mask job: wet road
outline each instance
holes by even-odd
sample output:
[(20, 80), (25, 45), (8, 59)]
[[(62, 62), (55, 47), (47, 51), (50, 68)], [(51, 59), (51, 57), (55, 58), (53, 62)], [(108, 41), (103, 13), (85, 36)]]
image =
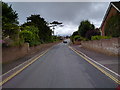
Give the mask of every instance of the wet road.
[(69, 48), (67, 44), (61, 43), (57, 45), (56, 45), (43, 56), (41, 57), (31, 65), (9, 81), (3, 85), (3, 88), (112, 88), (117, 87), (117, 84), (112, 80), (108, 77), (102, 73), (86, 61), (81, 57), (79, 56)]

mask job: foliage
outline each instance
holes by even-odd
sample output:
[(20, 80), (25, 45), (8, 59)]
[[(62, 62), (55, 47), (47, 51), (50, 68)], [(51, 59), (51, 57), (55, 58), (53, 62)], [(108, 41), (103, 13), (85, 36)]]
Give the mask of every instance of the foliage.
[(52, 41), (54, 42), (55, 41), (59, 41), (60, 39), (60, 37), (55, 35), (51, 37), (53, 38)]
[(120, 37), (120, 14), (117, 14), (113, 16), (109, 18), (109, 19), (106, 24), (105, 29), (105, 35), (108, 36), (116, 37)]
[(34, 39), (34, 36), (32, 32), (30, 31), (24, 30), (22, 31), (21, 31), (19, 35), (20, 35), (20, 38), (23, 38), (24, 42), (28, 42), (31, 46)]
[(87, 39), (83, 37), (79, 36), (81, 35), (78, 35), (74, 36), (74, 41), (86, 41)]
[(2, 27), (3, 31), (2, 34), (4, 39), (6, 36), (10, 36), (10, 37), (17, 33), (18, 31), (18, 26), (17, 28), (18, 20), (17, 22), (18, 18), (18, 15), (15, 10), (14, 12), (12, 8), (11, 9), (11, 4), (9, 7), (7, 3), (2, 2)]
[(17, 14), (15, 10), (14, 12), (11, 6), (11, 4), (9, 7), (7, 3), (2, 2), (2, 24), (9, 23), (7, 22), (14, 24), (18, 24), (18, 20), (17, 22), (18, 18), (18, 14)]
[[(63, 26), (61, 22), (55, 21), (54, 21), (50, 23), (52, 25), (50, 27), (54, 28), (53, 29), (53, 31), (57, 25), (58, 27), (58, 25), (62, 27)], [(54, 31), (52, 32), (54, 35)]]
[(74, 38), (75, 41), (79, 40), (77, 41), (79, 41), (81, 37), (79, 35), (75, 35)]
[(17, 36), (19, 32), (19, 27), (17, 25), (9, 23), (4, 24), (4, 27), (1, 28), (3, 29), (2, 32), (3, 38), (4, 38), (8, 36), (13, 39), (17, 38), (14, 36)]
[(79, 35), (83, 37), (85, 37), (87, 31), (90, 30), (94, 30), (95, 28), (96, 27), (87, 20), (83, 21), (82, 21), (79, 26), (78, 31)]
[(34, 39), (33, 34), (31, 31), (24, 30), (20, 32), (20, 38), (24, 38), (25, 42), (31, 43), (30, 42), (32, 39), (33, 37)]
[(51, 41), (52, 37), (52, 31), (48, 25), (48, 23), (43, 19), (45, 18), (41, 18), (40, 15), (32, 15), (28, 17), (27, 18), (27, 23), (25, 23), (21, 26), (32, 26), (30, 25), (37, 27), (38, 29), (38, 35), (41, 42), (42, 43), (43, 43)]
[(72, 36), (79, 35), (78, 31), (74, 31), (76, 32), (73, 32)]
[(39, 36), (38, 35), (39, 29), (37, 27), (33, 26), (24, 26), (26, 27), (21, 27), (23, 31), (24, 30), (31, 31), (34, 35), (36, 37), (33, 37), (37, 40), (39, 40)]
[(79, 35), (74, 35), (76, 36), (72, 35), (70, 38), (70, 39), (74, 45), (75, 40), (76, 41), (86, 41), (87, 39), (83, 37), (82, 37)]
[(99, 29), (95, 29), (97, 30), (91, 30), (87, 31), (85, 37), (90, 40), (91, 40), (92, 35), (93, 36), (100, 35), (100, 33)]
[[(39, 14), (35, 15), (30, 15), (32, 16), (27, 17), (27, 23), (26, 21), (23, 25), (19, 26), (18, 25), (18, 13), (12, 9), (12, 5), (8, 6), (8, 4), (3, 2), (2, 3), (2, 31), (3, 29), (2, 34), (4, 41), (7, 37), (9, 40), (7, 41), (11, 41), (10, 40), (14, 43), (11, 44), (12, 46), (21, 45), (26, 42), (28, 42), (30, 45), (31, 46), (37, 45), (43, 43), (47, 43), (57, 41), (61, 39), (61, 37), (53, 36), (52, 35), (52, 31), (48, 25), (49, 25), (48, 22), (46, 22), (44, 18), (42, 18)], [(50, 24), (54, 24), (58, 25), (57, 24), (61, 25), (63, 23), (55, 22), (55, 21), (52, 23)], [(9, 42), (4, 42), (7, 43)]]
[(15, 40), (14, 41), (11, 45), (12, 46), (19, 46), (23, 45), (24, 41), (24, 39), (23, 38), (19, 38)]
[(91, 40), (95, 40), (106, 39), (110, 39), (112, 37), (110, 36), (103, 36), (95, 35), (97, 36), (93, 36), (92, 35)]
[(80, 35), (78, 33), (78, 31), (74, 31), (76, 32), (73, 32), (72, 36), (70, 36), (70, 40), (74, 43), (74, 38), (76, 35)]

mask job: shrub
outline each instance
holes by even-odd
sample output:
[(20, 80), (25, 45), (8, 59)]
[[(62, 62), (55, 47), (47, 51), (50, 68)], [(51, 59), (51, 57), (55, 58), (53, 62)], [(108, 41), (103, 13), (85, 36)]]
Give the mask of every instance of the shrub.
[(75, 42), (76, 41), (78, 40), (79, 42), (81, 37), (79, 35), (75, 35), (74, 38)]
[(106, 39), (110, 39), (112, 37), (110, 36), (103, 36), (95, 35), (97, 36), (92, 36), (91, 40), (95, 40)]
[(83, 37), (82, 37), (79, 35), (74, 35), (76, 36), (71, 36), (71, 38), (72, 42), (77, 41), (86, 41), (87, 39)]
[(25, 30), (21, 31), (19, 35), (20, 35), (20, 38), (23, 38), (24, 42), (27, 42), (31, 45), (29, 46), (33, 45), (32, 42), (33, 44), (34, 37), (33, 33), (30, 31)]
[(20, 38), (23, 38), (24, 40), (24, 42), (26, 42), (30, 43), (34, 37), (33, 38), (33, 33), (30, 31), (24, 30), (20, 32)]
[(88, 39), (91, 40), (92, 35), (93, 36), (100, 35), (100, 33), (99, 29), (95, 29), (97, 30), (91, 30), (87, 31), (86, 35), (84, 36)]
[(23, 45), (24, 41), (24, 39), (23, 38), (19, 38), (15, 40), (14, 41), (11, 45), (12, 46), (19, 46)]

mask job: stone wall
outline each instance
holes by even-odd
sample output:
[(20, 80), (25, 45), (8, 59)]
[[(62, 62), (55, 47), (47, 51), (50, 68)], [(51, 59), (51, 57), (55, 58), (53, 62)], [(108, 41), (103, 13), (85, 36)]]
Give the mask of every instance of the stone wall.
[(42, 44), (37, 46), (31, 47), (30, 48), (28, 43), (27, 45), (27, 43), (22, 46), (18, 47), (14, 47), (2, 48), (2, 63), (6, 63), (16, 60), (25, 56), (25, 55), (34, 53), (39, 51), (43, 51), (58, 43), (60, 42), (54, 42), (56, 43)]
[(83, 47), (96, 51), (106, 54), (111, 55), (116, 55), (114, 56), (120, 55), (120, 51), (119, 53), (120, 47), (120, 38), (113, 38), (111, 39), (104, 39), (100, 40), (86, 41), (82, 41), (81, 44)]

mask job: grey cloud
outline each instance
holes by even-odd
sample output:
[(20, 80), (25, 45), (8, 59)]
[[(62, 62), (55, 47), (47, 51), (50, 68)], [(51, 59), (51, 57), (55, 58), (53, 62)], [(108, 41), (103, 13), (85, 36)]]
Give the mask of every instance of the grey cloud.
[(26, 21), (26, 17), (30, 16), (32, 14), (39, 14), (44, 18), (45, 18), (46, 21), (50, 22), (54, 20), (57, 20), (63, 22), (65, 24), (72, 23), (69, 25), (78, 26), (80, 22), (80, 21), (88, 19), (89, 20), (91, 20), (91, 22), (95, 23), (98, 28), (100, 26), (100, 22), (101, 22), (104, 16), (106, 11), (109, 4), (109, 2), (11, 2), (8, 4), (12, 4), (13, 9), (17, 11), (19, 15), (19, 19), (20, 23), (24, 23)]

